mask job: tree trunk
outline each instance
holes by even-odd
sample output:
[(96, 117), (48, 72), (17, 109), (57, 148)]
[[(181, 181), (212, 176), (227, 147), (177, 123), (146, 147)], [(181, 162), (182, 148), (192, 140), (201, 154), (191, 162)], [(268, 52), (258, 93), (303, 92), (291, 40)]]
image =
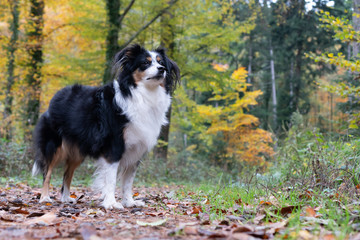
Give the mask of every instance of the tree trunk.
[(6, 124), (5, 128), (6, 132), (4, 137), (7, 139), (11, 139), (11, 119), (10, 117), (12, 113), (12, 102), (13, 100), (12, 87), (15, 81), (14, 71), (15, 67), (14, 62), (15, 64), (15, 51), (17, 50), (17, 46), (19, 27), (19, 4), (18, 0), (8, 0), (9, 3), (12, 19), (10, 23), (11, 37), (7, 49), (8, 49), (7, 58), (8, 59), (7, 66), (7, 76), (8, 74), (5, 92), (4, 114), (3, 115)]
[(270, 45), (270, 59), (271, 77), (272, 92), (272, 96), (273, 110), (272, 108), (273, 115), (273, 119), (274, 125), (273, 129), (275, 130), (277, 127), (277, 100), (275, 74), (274, 60), (273, 53), (273, 48), (271, 42)]
[(106, 82), (112, 81), (111, 76), (112, 61), (114, 56), (119, 50), (118, 37), (121, 26), (120, 19), (120, 4), (121, 6), (120, 0), (106, 0), (107, 19), (108, 23), (108, 30), (106, 40), (106, 62), (105, 69), (103, 77), (103, 83), (108, 83)]
[[(175, 39), (174, 27), (172, 23), (173, 16), (168, 9), (161, 17), (161, 46), (167, 49), (167, 56), (174, 60), (174, 52), (175, 46), (174, 37)], [(171, 105), (167, 114), (167, 118), (169, 123), (168, 125), (162, 127), (161, 132), (159, 137), (160, 143), (155, 147), (153, 152), (155, 158), (160, 159), (167, 160), (168, 150), (168, 145), (170, 129), (171, 117)]]
[(35, 125), (37, 121), (39, 116), (40, 106), (41, 82), (42, 75), (41, 73), (41, 69), (43, 61), (43, 32), (44, 22), (43, 18), (44, 10), (44, 0), (30, 0), (30, 12), (28, 20), (28, 24), (26, 33), (27, 37), (27, 41), (26, 49), (29, 56), (29, 60), (27, 64), (27, 71), (26, 80), (29, 90), (25, 113), (26, 115), (27, 126), (31, 127), (27, 129), (32, 131), (31, 126)]
[[(253, 56), (252, 45), (252, 36), (250, 33), (249, 48), (249, 52), (248, 61), (249, 59), (248, 68), (248, 77), (247, 82), (251, 84), (252, 82), (251, 78), (252, 70), (252, 61), (253, 57), (252, 54)], [(249, 90), (251, 90), (250, 87)]]

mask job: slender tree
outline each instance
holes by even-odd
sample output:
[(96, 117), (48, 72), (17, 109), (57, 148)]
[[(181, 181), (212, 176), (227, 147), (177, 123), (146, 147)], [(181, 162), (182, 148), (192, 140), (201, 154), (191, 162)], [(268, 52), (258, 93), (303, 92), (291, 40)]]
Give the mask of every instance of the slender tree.
[(5, 138), (10, 139), (12, 135), (11, 132), (11, 121), (12, 107), (13, 97), (12, 88), (14, 84), (15, 80), (15, 76), (14, 72), (15, 68), (15, 53), (17, 49), (19, 28), (19, 0), (8, 0), (9, 5), (11, 14), (11, 20), (10, 24), (11, 36), (9, 43), (7, 47), (7, 81), (5, 91), (5, 95), (4, 112), (3, 116), (5, 120), (6, 126), (6, 133)]
[(111, 80), (111, 70), (112, 62), (114, 55), (121, 49), (118, 42), (119, 38), (119, 33), (121, 29), (122, 22), (125, 17), (135, 2), (135, 0), (131, 0), (127, 7), (124, 10), (122, 14), (120, 14), (121, 0), (106, 0), (107, 21), (108, 29), (106, 39), (106, 56), (105, 69), (103, 77), (103, 82), (105, 83)]
[(136, 0), (132, 0), (124, 10), (122, 14), (119, 14), (121, 4), (121, 0), (107, 0), (106, 3), (108, 23), (108, 32), (106, 40), (106, 63), (103, 80), (104, 83), (111, 81), (111, 65), (113, 57), (119, 49), (124, 48), (132, 42), (144, 31), (160, 17), (172, 7), (178, 0), (171, 0), (167, 6), (163, 8), (152, 18), (146, 23), (142, 26), (137, 29), (137, 31), (121, 44), (119, 44), (119, 34), (121, 30), (122, 22), (131, 8), (132, 8)]
[[(360, 31), (360, 0), (353, 0), (353, 4), (354, 12), (353, 18), (352, 16), (354, 30), (358, 32)], [(358, 42), (354, 42), (352, 43), (353, 51), (353, 56), (354, 58), (358, 58), (359, 51), (360, 45), (360, 43)]]
[[(174, 52), (175, 48), (175, 41), (174, 43), (175, 35), (175, 27), (172, 21), (174, 17), (173, 11), (167, 10), (161, 17), (161, 41), (160, 45), (166, 49), (167, 49), (167, 55), (174, 60), (175, 56)], [(155, 158), (167, 160), (168, 147), (169, 135), (170, 131), (171, 113), (172, 109), (170, 105), (169, 111), (167, 113), (167, 117), (169, 124), (162, 127), (161, 132), (159, 137), (160, 141), (159, 145), (154, 148), (154, 154)]]
[[(26, 31), (27, 39), (26, 49), (29, 56), (27, 65), (27, 69), (26, 82), (28, 86), (28, 93), (25, 114), (27, 125), (31, 126), (35, 125), (38, 119), (40, 108), (40, 103), (41, 85), (42, 75), (41, 70), (43, 62), (43, 37), (44, 17), (43, 19), (44, 11), (44, 0), (30, 0), (30, 9), (28, 19), (27, 27)], [(27, 130), (31, 130), (31, 128)]]

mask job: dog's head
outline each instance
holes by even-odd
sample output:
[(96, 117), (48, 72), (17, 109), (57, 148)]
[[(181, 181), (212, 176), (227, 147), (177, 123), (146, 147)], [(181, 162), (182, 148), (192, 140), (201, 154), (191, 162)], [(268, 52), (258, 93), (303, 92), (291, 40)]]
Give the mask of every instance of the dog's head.
[(119, 83), (121, 90), (126, 92), (131, 86), (136, 87), (140, 84), (148, 88), (155, 88), (160, 86), (164, 87), (167, 93), (171, 94), (180, 80), (180, 71), (176, 63), (167, 57), (164, 49), (160, 48), (153, 51), (149, 51), (137, 44), (126, 47), (115, 55), (113, 70), (116, 79)]

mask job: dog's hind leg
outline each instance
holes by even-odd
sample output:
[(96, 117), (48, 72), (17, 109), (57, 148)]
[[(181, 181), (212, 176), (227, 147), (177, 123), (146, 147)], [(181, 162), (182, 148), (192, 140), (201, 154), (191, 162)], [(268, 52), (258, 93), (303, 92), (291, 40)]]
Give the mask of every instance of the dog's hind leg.
[(75, 203), (76, 199), (70, 197), (70, 187), (74, 172), (77, 167), (81, 164), (84, 159), (84, 158), (80, 153), (77, 147), (69, 147), (68, 145), (64, 144), (63, 143), (63, 148), (65, 153), (67, 154), (66, 165), (66, 170), (64, 174), (62, 187), (61, 190), (61, 201), (64, 202), (70, 202)]
[(64, 153), (61, 147), (59, 147), (51, 160), (46, 172), (44, 179), (43, 186), (40, 199), (40, 203), (45, 202), (52, 202), (49, 195), (49, 188), (51, 176), (52, 172), (54, 168), (59, 162), (63, 160), (64, 154)]

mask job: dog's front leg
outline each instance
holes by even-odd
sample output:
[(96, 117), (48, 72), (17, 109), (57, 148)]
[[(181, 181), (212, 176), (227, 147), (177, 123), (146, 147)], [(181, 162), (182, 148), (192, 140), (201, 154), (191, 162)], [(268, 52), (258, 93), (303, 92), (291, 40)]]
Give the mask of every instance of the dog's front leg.
[(133, 206), (140, 207), (145, 206), (145, 203), (142, 201), (133, 199), (133, 194), (132, 189), (133, 183), (138, 165), (138, 163), (130, 166), (124, 167), (121, 170), (121, 175), (120, 175), (122, 187), (122, 205), (125, 207), (135, 207)]
[(97, 169), (95, 173), (96, 178), (94, 182), (94, 189), (102, 192), (103, 203), (102, 201), (101, 205), (106, 209), (114, 209), (112, 208), (120, 209), (124, 209), (121, 203), (117, 202), (115, 198), (115, 193), (117, 178), (117, 174), (119, 162), (110, 163), (106, 160), (104, 158), (100, 158), (97, 163)]

